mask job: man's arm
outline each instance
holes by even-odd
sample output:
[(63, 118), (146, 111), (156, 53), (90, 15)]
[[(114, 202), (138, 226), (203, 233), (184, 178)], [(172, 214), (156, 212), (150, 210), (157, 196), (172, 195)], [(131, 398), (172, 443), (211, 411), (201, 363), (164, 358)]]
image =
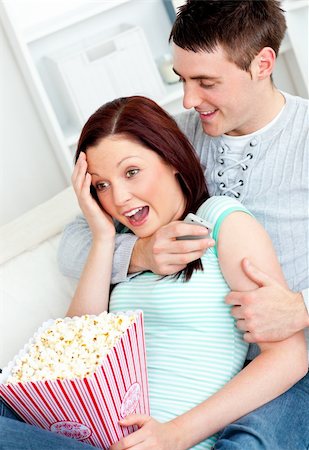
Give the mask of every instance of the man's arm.
[(244, 338), (247, 342), (254, 343), (269, 341), (280, 341), (288, 338), (299, 331), (309, 327), (309, 312), (308, 289), (306, 289), (302, 292), (294, 292), (282, 286), (269, 276), (257, 268), (247, 260), (244, 260), (242, 266), (244, 271), (249, 278), (258, 284), (259, 288), (245, 292), (232, 291), (225, 300), (228, 304), (233, 305), (232, 314), (237, 320), (237, 324), (238, 328), (245, 332)]
[[(177, 221), (160, 228), (152, 237), (139, 239), (133, 233), (117, 233), (116, 238), (111, 283), (115, 284), (124, 281), (131, 274), (146, 270), (162, 275), (167, 275), (175, 273), (184, 268), (188, 263), (201, 257), (206, 249), (214, 245), (214, 240), (209, 238), (181, 241), (175, 240), (176, 236), (193, 235), (200, 235), (205, 236), (205, 228)], [(73, 222), (67, 225), (63, 232), (58, 251), (58, 264), (62, 273), (67, 276), (79, 279), (88, 256), (92, 241), (92, 235), (86, 220), (83, 216), (78, 216)], [(121, 232), (121, 225), (117, 225), (116, 230)]]
[[(61, 239), (58, 250), (58, 262), (60, 270), (64, 275), (74, 278), (79, 279), (87, 259), (92, 242), (92, 235), (85, 217), (81, 215), (65, 227)], [(136, 236), (130, 233), (117, 233), (116, 238), (111, 283), (114, 284), (124, 281), (127, 277), (129, 265), (133, 248), (137, 239)], [(118, 227), (115, 228), (119, 231)]]

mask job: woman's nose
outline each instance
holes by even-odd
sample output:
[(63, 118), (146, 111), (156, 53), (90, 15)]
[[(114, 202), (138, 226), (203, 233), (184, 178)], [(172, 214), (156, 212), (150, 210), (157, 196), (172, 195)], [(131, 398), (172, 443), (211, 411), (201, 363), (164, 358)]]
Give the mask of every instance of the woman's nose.
[(120, 184), (116, 186), (114, 185), (112, 189), (113, 193), (113, 199), (116, 206), (121, 206), (128, 202), (132, 197), (131, 193), (130, 193), (126, 187), (121, 184)]

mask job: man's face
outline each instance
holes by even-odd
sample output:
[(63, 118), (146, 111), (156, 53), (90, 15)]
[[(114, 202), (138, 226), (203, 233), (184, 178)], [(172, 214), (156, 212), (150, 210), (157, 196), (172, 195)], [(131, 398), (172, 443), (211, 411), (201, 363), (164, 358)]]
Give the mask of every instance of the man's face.
[(183, 83), (184, 91), (183, 106), (188, 109), (193, 108), (199, 113), (204, 132), (211, 136), (218, 136), (223, 134), (236, 135), (248, 134), (259, 129), (263, 116), (261, 90), (256, 73), (254, 62), (252, 63), (253, 69), (249, 72), (240, 69), (233, 62), (229, 61), (224, 51), (220, 46), (213, 53), (187, 51), (173, 44), (174, 70), (180, 77)]

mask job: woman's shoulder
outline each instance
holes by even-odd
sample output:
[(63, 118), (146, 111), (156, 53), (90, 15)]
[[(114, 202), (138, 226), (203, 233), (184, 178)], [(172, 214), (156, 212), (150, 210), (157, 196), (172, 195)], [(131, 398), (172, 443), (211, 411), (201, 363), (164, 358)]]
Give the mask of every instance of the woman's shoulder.
[(215, 223), (221, 215), (236, 211), (242, 211), (251, 214), (247, 208), (239, 201), (237, 199), (226, 196), (213, 196), (206, 200), (197, 210), (196, 215), (208, 220), (214, 225)]
[(212, 231), (211, 235), (214, 240), (217, 241), (221, 225), (226, 217), (230, 214), (236, 212), (244, 212), (248, 214), (252, 215), (248, 209), (243, 205), (237, 199), (226, 196), (213, 196), (206, 200), (197, 210), (196, 215), (208, 221), (212, 226)]

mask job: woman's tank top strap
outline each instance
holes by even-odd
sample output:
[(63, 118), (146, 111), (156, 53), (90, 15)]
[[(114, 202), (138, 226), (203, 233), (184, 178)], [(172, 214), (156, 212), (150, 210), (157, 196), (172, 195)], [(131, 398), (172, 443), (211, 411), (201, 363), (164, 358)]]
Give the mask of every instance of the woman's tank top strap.
[[(213, 196), (203, 203), (199, 208), (195, 214), (209, 222), (213, 225), (213, 230), (211, 236), (216, 242), (219, 235), (220, 228), (223, 221), (227, 216), (233, 212), (237, 211), (241, 211), (246, 213), (252, 215), (245, 206), (244, 206), (236, 199), (225, 196)], [(214, 251), (217, 257), (217, 244), (214, 248)]]

